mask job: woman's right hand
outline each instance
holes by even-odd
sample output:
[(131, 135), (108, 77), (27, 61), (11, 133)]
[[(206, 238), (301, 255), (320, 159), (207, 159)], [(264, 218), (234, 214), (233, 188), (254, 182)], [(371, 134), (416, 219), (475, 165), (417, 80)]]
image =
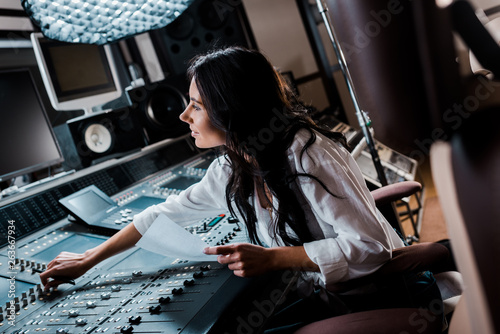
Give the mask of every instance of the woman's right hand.
[(94, 248), (88, 250), (82, 254), (66, 252), (61, 253), (47, 265), (47, 269), (40, 275), (40, 279), (46, 290), (56, 287), (65, 282), (56, 278), (61, 277), (69, 279), (73, 279), (77, 278), (102, 261), (135, 245), (140, 238), (142, 237), (133, 224), (130, 224), (115, 234), (109, 239)]
[(92, 267), (92, 263), (89, 263), (89, 256), (88, 251), (86, 253), (80, 254), (68, 252), (62, 252), (47, 265), (47, 269), (42, 273), (40, 274), (40, 278), (46, 292), (51, 288), (54, 288), (65, 282), (59, 278), (63, 277), (66, 279), (74, 279), (80, 277)]

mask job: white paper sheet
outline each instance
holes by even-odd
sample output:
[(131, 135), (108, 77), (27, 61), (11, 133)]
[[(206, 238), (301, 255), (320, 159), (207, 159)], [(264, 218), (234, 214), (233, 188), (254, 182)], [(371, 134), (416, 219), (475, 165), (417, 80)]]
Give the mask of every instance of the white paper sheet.
[(204, 261), (217, 261), (217, 256), (204, 254), (203, 249), (209, 245), (203, 241), (197, 236), (190, 233), (163, 214), (160, 214), (135, 246), (137, 246), (149, 251), (166, 256), (187, 260)]

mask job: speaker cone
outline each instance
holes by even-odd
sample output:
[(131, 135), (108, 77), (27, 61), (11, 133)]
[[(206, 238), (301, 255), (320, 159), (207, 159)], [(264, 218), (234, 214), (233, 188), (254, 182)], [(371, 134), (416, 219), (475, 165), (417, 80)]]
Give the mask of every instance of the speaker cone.
[(103, 153), (107, 151), (111, 148), (113, 141), (112, 136), (110, 130), (101, 124), (91, 124), (85, 129), (84, 133), (84, 137), (85, 143), (89, 149), (93, 152), (98, 153)]
[(155, 92), (151, 95), (147, 105), (146, 113), (149, 120), (158, 127), (164, 130), (170, 130), (179, 126), (183, 127), (183, 122), (179, 120), (179, 115), (183, 112), (187, 105), (187, 102), (183, 95), (176, 88), (169, 86), (162, 86), (155, 90)]
[(179, 40), (184, 40), (188, 38), (192, 34), (195, 27), (195, 20), (191, 14), (187, 12), (185, 12), (166, 27), (166, 31), (169, 36), (174, 39)]

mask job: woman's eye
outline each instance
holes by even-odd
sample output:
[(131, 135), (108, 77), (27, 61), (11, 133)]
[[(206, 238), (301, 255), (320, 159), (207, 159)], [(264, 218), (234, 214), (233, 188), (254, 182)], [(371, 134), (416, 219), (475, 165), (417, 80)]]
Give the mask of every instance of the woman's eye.
[(202, 109), (198, 106), (194, 104), (193, 103), (193, 108), (198, 111)]

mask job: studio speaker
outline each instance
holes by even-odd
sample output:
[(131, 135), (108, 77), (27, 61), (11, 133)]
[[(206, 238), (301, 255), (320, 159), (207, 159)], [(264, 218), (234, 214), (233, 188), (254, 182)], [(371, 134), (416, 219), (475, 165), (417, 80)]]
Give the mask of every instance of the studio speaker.
[(129, 96), (132, 104), (129, 108), (133, 118), (141, 128), (148, 144), (152, 144), (165, 139), (178, 137), (189, 132), (189, 126), (178, 118), (187, 106), (188, 92), (188, 85), (187, 80), (184, 75), (170, 77), (163, 81), (140, 87), (128, 91)]
[(73, 143), (80, 160), (83, 167), (87, 167), (112, 158), (117, 158), (131, 153), (145, 146), (145, 142), (142, 131), (128, 109), (124, 108), (83, 118), (79, 118), (67, 121), (67, 126), (72, 137)]
[(178, 18), (164, 28), (149, 32), (148, 37), (151, 41), (156, 57), (151, 57), (151, 50), (133, 39), (126, 41), (134, 62), (140, 65), (151, 78), (146, 65), (152, 62), (158, 62), (165, 75), (162, 81), (146, 80), (146, 85), (129, 90), (128, 94), (132, 104), (129, 108), (133, 117), (142, 128), (147, 144), (152, 144), (165, 139), (178, 137), (189, 132), (188, 125), (179, 120), (179, 116), (187, 106), (189, 97), (189, 83), (186, 76), (189, 60), (196, 55), (208, 51), (214, 47), (233, 46), (237, 45), (252, 48), (257, 48), (242, 2), (231, 0), (195, 0)]
[(242, 1), (226, 0), (196, 0), (175, 20), (164, 28), (150, 32), (150, 35), (162, 67), (167, 75), (184, 75), (188, 66), (189, 60), (196, 55), (207, 51), (214, 47), (233, 46), (242, 46), (255, 49), (257, 46), (243, 6)]

